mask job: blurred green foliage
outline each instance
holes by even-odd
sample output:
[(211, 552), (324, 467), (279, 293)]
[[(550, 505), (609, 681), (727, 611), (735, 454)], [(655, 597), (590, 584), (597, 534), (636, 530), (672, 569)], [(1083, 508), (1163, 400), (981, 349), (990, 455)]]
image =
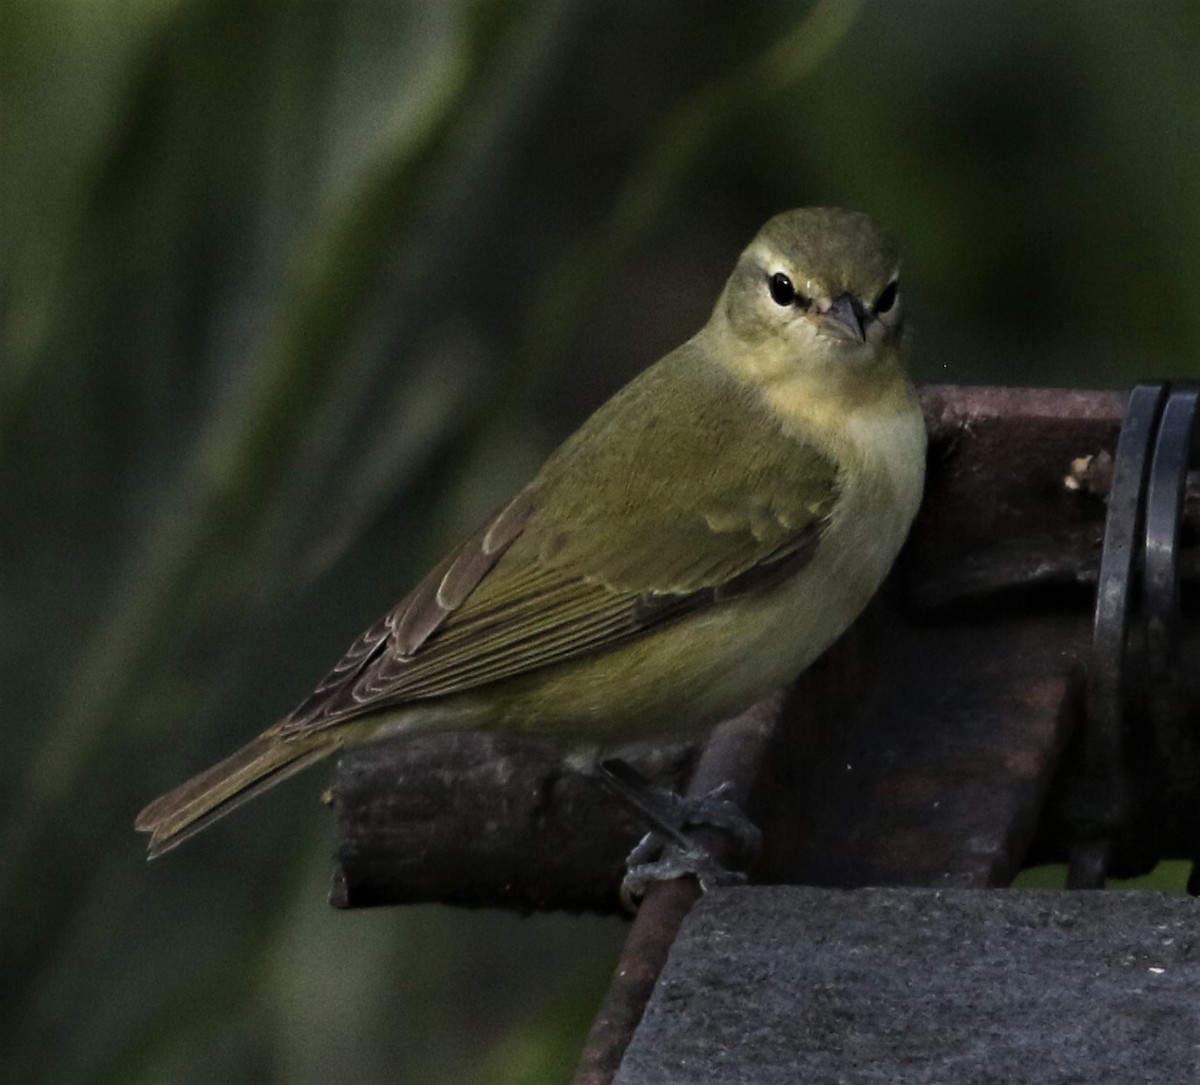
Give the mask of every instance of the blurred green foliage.
[[(1185, 892), (1191, 864), (1177, 859), (1159, 862), (1149, 874), (1129, 879), (1115, 879), (1110, 882), (1110, 887), (1116, 889), (1140, 889), (1164, 893), (1181, 894)], [(1020, 872), (1013, 885), (1023, 888), (1065, 889), (1067, 882), (1067, 869), (1065, 865), (1054, 864), (1031, 867)]]
[(619, 924), (549, 917), (525, 920), (431, 909), (339, 916), (322, 904), (330, 821), (313, 804), (314, 781), (293, 785), (149, 869), (129, 825), (140, 804), (286, 712), (358, 630), (401, 595), (439, 550), (522, 482), (550, 446), (625, 379), (699, 326), (738, 250), (771, 212), (828, 202), (870, 210), (902, 239), (920, 379), (1122, 387), (1140, 375), (1196, 374), (1200, 327), (1189, 303), (1200, 266), (1200, 11), (1193, 2), (1011, 4), (577, 0), (8, 0), (0, 9), (0, 743), (0, 1048), (13, 1081), (564, 1081), (622, 932)]

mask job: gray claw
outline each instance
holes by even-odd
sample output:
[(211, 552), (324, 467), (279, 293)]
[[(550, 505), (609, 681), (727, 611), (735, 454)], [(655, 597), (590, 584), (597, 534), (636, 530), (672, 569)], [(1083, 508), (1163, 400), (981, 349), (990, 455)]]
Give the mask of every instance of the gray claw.
[(697, 844), (685, 850), (670, 844), (656, 861), (648, 858), (662, 849), (662, 841), (653, 833), (648, 833), (631, 852), (627, 864), (627, 871), (621, 885), (620, 894), (623, 905), (631, 912), (635, 912), (650, 883), (694, 875), (704, 893), (716, 888), (743, 884), (747, 881), (744, 873), (727, 869), (704, 848)]

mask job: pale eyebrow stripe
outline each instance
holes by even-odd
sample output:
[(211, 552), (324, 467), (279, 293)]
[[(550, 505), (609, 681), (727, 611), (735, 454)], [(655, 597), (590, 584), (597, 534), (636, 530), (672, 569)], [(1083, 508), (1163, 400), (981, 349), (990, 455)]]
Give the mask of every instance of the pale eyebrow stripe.
[(770, 271), (777, 270), (769, 265), (776, 264), (782, 264), (778, 252), (764, 241), (760, 239), (753, 243), (747, 251), (756, 262), (765, 267)]

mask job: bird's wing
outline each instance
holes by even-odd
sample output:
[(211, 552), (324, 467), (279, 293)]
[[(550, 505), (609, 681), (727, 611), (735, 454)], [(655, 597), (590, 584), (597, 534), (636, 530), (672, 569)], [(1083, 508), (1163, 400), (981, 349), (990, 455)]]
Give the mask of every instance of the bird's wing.
[[(817, 449), (780, 434), (773, 418), (737, 385), (712, 373), (663, 373), (660, 362), (606, 405), (548, 461), (537, 480), (427, 576), (409, 596), (357, 641), (311, 695), (277, 727), (282, 735), (299, 735), (407, 702), (460, 692), (615, 645), (682, 616), (775, 584), (799, 571), (810, 560), (837, 495), (837, 466)], [(628, 410), (630, 396), (641, 396), (650, 409)]]

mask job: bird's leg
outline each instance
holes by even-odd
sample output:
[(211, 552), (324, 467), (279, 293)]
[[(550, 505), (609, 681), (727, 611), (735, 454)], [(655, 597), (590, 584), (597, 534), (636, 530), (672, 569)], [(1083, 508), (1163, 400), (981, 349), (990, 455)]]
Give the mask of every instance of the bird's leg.
[(610, 758), (597, 765), (601, 782), (639, 813), (650, 826), (677, 844), (688, 846), (694, 842), (682, 830), (688, 826), (708, 826), (724, 830), (733, 836), (741, 852), (753, 857), (761, 847), (761, 834), (735, 801), (729, 797), (735, 788), (727, 781), (700, 798), (686, 798), (667, 788), (658, 787), (632, 765), (620, 758)]
[(729, 795), (733, 788), (727, 783), (698, 798), (685, 798), (668, 789), (656, 786), (624, 760), (612, 758), (598, 764), (596, 779), (631, 807), (650, 829), (631, 852), (626, 862), (627, 873), (622, 883), (621, 898), (631, 909), (651, 882), (694, 874), (704, 892), (715, 886), (739, 884), (745, 881), (745, 873), (729, 869), (716, 859), (707, 848), (685, 830), (690, 827), (707, 826), (724, 830), (732, 836), (748, 866), (761, 848), (761, 833)]

